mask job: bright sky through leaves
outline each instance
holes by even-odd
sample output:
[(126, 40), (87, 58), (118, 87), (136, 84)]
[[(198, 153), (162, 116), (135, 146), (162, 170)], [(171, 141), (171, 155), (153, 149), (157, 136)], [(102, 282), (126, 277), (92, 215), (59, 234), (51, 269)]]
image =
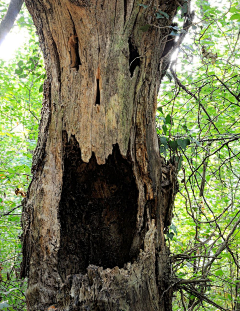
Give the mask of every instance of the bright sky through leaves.
[(4, 41), (0, 47), (0, 59), (8, 61), (9, 60), (13, 58), (18, 48), (19, 49), (23, 44), (27, 44), (29, 40), (29, 36), (26, 30), (22, 28), (23, 29), (18, 30), (18, 32), (14, 30), (7, 35)]

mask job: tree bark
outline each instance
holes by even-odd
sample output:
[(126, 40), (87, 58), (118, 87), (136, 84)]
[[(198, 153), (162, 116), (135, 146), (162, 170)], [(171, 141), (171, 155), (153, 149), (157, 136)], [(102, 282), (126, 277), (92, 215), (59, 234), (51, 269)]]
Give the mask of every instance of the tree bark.
[[(167, 42), (171, 23), (179, 3), (172, 0), (166, 3), (162, 1), (108, 0), (26, 0), (26, 4), (32, 16), (39, 35), (48, 77), (45, 83), (41, 125), (33, 162), (33, 177), (24, 206), (22, 219), (23, 229), (23, 251), (22, 276), (29, 276), (27, 295), (28, 310), (46, 310), (51, 307), (60, 310), (157, 310), (166, 311), (171, 310), (172, 294), (169, 252), (164, 240), (164, 228), (171, 223), (171, 208), (175, 195), (176, 169), (173, 164), (167, 165), (160, 155), (155, 127), (155, 116), (160, 82), (168, 65), (171, 47)], [(160, 19), (156, 19), (157, 10), (167, 13)]]

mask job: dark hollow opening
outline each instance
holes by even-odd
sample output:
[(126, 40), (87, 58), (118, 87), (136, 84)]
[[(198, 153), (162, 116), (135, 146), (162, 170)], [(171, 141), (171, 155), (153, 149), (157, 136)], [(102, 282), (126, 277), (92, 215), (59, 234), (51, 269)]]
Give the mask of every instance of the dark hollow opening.
[(127, 9), (127, 0), (124, 0), (124, 25), (126, 23)]
[(135, 70), (137, 66), (140, 66), (140, 61), (139, 54), (137, 49), (132, 43), (131, 39), (129, 38), (128, 42), (129, 46), (129, 69), (131, 76), (132, 77)]
[(76, 38), (77, 42), (75, 50), (76, 50), (76, 54), (77, 62), (78, 66), (82, 65), (80, 58), (79, 51), (79, 42), (78, 38)]
[(96, 100), (95, 105), (100, 105), (100, 90), (99, 83), (99, 79), (95, 80), (97, 81), (97, 87)]
[(59, 217), (61, 229), (61, 236), (58, 263), (58, 271), (64, 281), (69, 274), (85, 273), (89, 264), (101, 266), (104, 268), (112, 268), (116, 266), (123, 267), (125, 263), (134, 260), (130, 257), (138, 255), (130, 253), (131, 247), (136, 228), (136, 223), (138, 192), (133, 174), (131, 162), (123, 158), (120, 153), (118, 145), (114, 146), (112, 155), (110, 155), (104, 165), (98, 165), (94, 153), (88, 163), (84, 163), (81, 159), (81, 152), (75, 137), (72, 136), (68, 142), (67, 135), (64, 133), (64, 143), (65, 147), (63, 184), (62, 195), (59, 207)]
[(82, 65), (81, 62), (79, 52), (79, 41), (77, 36), (76, 38), (76, 43), (74, 49), (75, 47), (75, 62), (74, 66), (77, 70), (78, 71), (80, 65)]

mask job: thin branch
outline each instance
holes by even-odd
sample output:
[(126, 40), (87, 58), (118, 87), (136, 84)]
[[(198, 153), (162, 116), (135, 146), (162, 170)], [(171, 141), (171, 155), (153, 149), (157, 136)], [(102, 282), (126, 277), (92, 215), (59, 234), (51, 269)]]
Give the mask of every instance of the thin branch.
[(192, 288), (185, 286), (181, 286), (181, 288), (188, 292), (192, 294), (201, 300), (203, 300), (208, 303), (214, 306), (223, 311), (227, 311), (230, 309), (226, 309), (222, 307), (213, 301), (208, 298), (204, 295), (200, 293), (196, 290)]
[(182, 84), (178, 78), (176, 73), (173, 69), (172, 67), (174, 64), (174, 62), (173, 62), (170, 68), (170, 71), (172, 75), (174, 78), (174, 79), (179, 86), (180, 87), (188, 94), (192, 96), (199, 104), (199, 105), (203, 110), (207, 116), (209, 120), (212, 124), (218, 133), (220, 134), (219, 130), (218, 129), (212, 120), (210, 116), (205, 108), (202, 104), (200, 100), (197, 97), (197, 96), (190, 91)]
[(204, 273), (205, 274), (207, 270), (217, 258), (221, 253), (222, 251), (228, 247), (228, 243), (230, 238), (238, 227), (240, 223), (240, 218), (235, 224), (234, 226), (223, 243), (221, 244), (211, 260), (205, 265), (203, 269)]
[(228, 91), (232, 96), (234, 96), (237, 101), (239, 101), (239, 95), (234, 94), (224, 82), (215, 75), (213, 75), (215, 78), (216, 76), (216, 78)]
[(208, 279), (194, 279), (190, 280), (184, 279), (179, 279), (175, 280), (176, 282), (176, 284), (196, 284), (210, 282), (212, 281)]
[[(9, 212), (1, 214), (0, 217), (1, 218), (5, 216), (8, 216), (9, 215), (14, 211), (22, 206), (23, 205), (18, 205), (18, 206), (10, 210)], [(17, 215), (19, 215), (18, 213)]]
[(181, 299), (184, 310), (185, 311), (187, 311), (187, 309), (185, 305), (184, 299), (184, 295), (182, 289), (180, 291), (181, 295)]
[(231, 142), (236, 141), (234, 140), (239, 140), (239, 137), (234, 137), (234, 138), (227, 141), (223, 143), (220, 147), (210, 154), (204, 158), (201, 164), (193, 171), (192, 172), (191, 174), (188, 178), (187, 183), (194, 174), (202, 165), (206, 159), (215, 154), (228, 144)]

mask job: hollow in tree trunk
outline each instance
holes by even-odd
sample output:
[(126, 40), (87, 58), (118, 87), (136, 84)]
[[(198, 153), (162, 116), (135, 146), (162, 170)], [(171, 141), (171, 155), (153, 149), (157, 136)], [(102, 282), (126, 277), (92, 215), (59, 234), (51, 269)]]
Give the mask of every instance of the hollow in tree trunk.
[[(159, 86), (167, 67), (172, 46), (168, 41), (171, 23), (179, 3), (175, 1), (95, 0), (25, 0), (26, 4), (32, 16), (38, 32), (47, 70), (47, 79), (44, 85), (44, 98), (39, 136), (33, 162), (33, 177), (24, 206), (22, 221), (23, 225), (23, 251), (22, 276), (28, 276), (27, 305), (29, 310), (46, 310), (50, 307), (60, 310), (119, 310), (132, 311), (171, 310), (172, 299), (171, 276), (169, 261), (169, 252), (164, 240), (164, 228), (171, 223), (171, 210), (175, 193), (176, 168), (172, 164), (167, 165), (160, 155), (155, 125), (155, 116)], [(155, 14), (159, 11), (164, 13), (161, 18)]]

